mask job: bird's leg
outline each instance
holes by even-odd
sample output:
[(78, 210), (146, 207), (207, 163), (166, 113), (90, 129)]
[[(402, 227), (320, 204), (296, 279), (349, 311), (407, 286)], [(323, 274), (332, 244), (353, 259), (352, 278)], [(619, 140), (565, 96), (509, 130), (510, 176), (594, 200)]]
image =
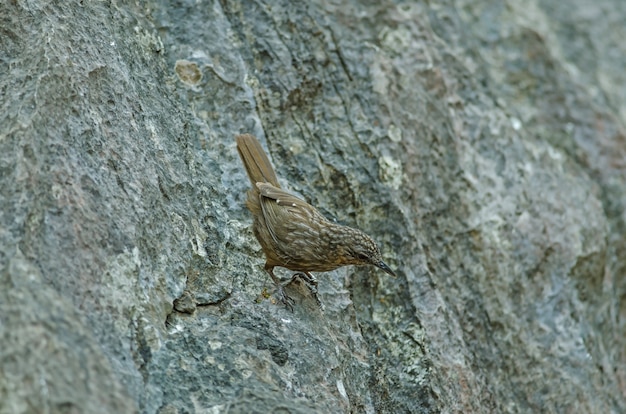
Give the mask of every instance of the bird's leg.
[(273, 270), (274, 266), (269, 266), (271, 265), (266, 264), (265, 269), (268, 273), (272, 279), (276, 287), (278, 296), (280, 301), (285, 305), (285, 307), (289, 309), (293, 312), (293, 308), (294, 300), (285, 293), (283, 285), (278, 277), (274, 274)]
[(318, 296), (318, 291), (317, 287), (318, 283), (316, 278), (309, 272), (298, 272), (293, 275), (291, 279), (292, 282), (296, 279), (300, 279), (304, 282), (314, 298), (319, 307), (323, 309), (323, 306)]

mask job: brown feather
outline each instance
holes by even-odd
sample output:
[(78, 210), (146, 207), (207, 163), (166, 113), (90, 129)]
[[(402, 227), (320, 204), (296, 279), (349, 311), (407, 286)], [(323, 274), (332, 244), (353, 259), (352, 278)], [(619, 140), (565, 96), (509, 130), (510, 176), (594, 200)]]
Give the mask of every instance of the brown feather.
[(382, 260), (380, 252), (374, 241), (367, 235), (359, 230), (333, 223), (326, 219), (319, 211), (302, 199), (280, 188), (276, 174), (265, 152), (257, 139), (253, 135), (245, 134), (236, 137), (237, 147), (252, 186), (248, 193), (247, 206), (254, 216), (253, 230), (266, 256), (266, 269), (281, 291), (284, 302), (289, 299), (282, 291), (282, 287), (273, 272), (275, 266), (284, 267), (291, 270), (303, 272), (312, 278), (308, 271), (330, 271), (345, 265), (361, 265), (368, 264), (378, 266), (391, 275), (395, 275)]

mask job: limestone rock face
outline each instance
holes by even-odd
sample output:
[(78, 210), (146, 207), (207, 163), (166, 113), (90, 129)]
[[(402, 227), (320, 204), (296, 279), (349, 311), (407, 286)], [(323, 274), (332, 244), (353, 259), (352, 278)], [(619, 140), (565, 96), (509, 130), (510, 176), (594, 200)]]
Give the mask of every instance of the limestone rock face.
[[(223, 1), (210, 2), (4, 1), (0, 7), (0, 413), (62, 412), (91, 413), (270, 413), (626, 412), (626, 45), (626, 4), (623, 0), (499, 2), (482, 1), (432, 2)], [(386, 262), (399, 274), (395, 279), (374, 268), (345, 268), (317, 276), (324, 310), (318, 308), (305, 287), (295, 282), (287, 290), (297, 303), (292, 313), (276, 303), (244, 202), (249, 184), (234, 146), (234, 134), (254, 133), (264, 144), (283, 184), (337, 221), (363, 230), (377, 239)]]

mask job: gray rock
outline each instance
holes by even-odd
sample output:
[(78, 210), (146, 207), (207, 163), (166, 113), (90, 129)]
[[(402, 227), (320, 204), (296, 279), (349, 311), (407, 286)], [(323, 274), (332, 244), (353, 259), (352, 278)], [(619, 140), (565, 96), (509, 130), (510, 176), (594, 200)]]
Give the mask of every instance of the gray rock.
[[(288, 412), (428, 413), (439, 412), (626, 412), (624, 296), (626, 292), (626, 55), (624, 48), (626, 3), (616, 0), (565, 2), (539, 1), (516, 4), (480, 1), (434, 4), (243, 2), (157, 2), (123, 3), (3, 2), (0, 15), (0, 413), (59, 412), (213, 413)], [(292, 313), (276, 303), (244, 202), (248, 182), (234, 147), (234, 134), (255, 133), (267, 148), (284, 186), (308, 199), (330, 218), (362, 229), (375, 238), (398, 279), (369, 268), (346, 268), (318, 276), (323, 311), (304, 286), (294, 283), (288, 290), (297, 303)]]

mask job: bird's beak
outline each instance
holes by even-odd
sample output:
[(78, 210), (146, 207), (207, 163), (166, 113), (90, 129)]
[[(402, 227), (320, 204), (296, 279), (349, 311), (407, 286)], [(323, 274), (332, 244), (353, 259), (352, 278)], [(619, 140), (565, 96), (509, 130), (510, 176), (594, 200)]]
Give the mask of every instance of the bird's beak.
[(382, 261), (380, 261), (376, 266), (383, 270), (388, 274), (394, 277), (396, 277), (396, 274), (392, 271), (390, 267)]

